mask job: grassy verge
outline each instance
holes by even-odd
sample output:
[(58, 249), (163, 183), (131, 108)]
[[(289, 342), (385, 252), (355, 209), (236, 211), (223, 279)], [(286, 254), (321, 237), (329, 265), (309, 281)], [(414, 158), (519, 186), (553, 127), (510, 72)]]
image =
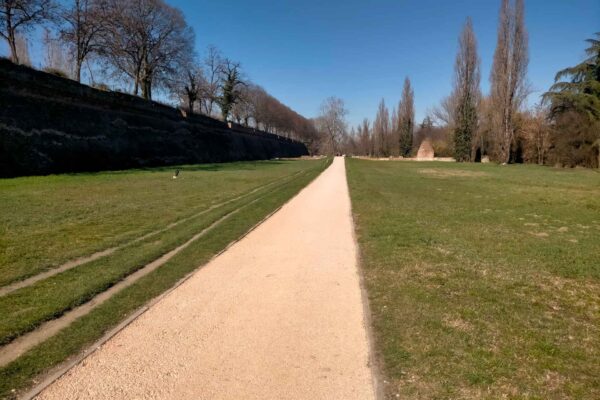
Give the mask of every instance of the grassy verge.
[(481, 399), (600, 399), (600, 289), (600, 175), (592, 170), (559, 170), (530, 166), (469, 165), (436, 163), (378, 162), (352, 159), (347, 161), (349, 183), (366, 284), (373, 314), (375, 337), (389, 383), (385, 389), (390, 398)]
[(316, 176), (330, 163), (326, 159), (307, 165), (307, 172), (271, 191), (259, 201), (235, 214), (209, 232), (203, 237), (179, 253), (164, 265), (117, 294), (87, 315), (79, 319), (56, 335), (28, 352), (14, 362), (0, 369), (0, 398), (10, 398), (15, 396), (20, 390), (29, 386), (36, 377), (80, 351), (98, 339), (107, 331), (150, 300), (174, 285), (181, 278), (207, 261), (231, 242), (238, 238), (268, 214), (288, 200)]
[(306, 168), (311, 164), (310, 160), (282, 161), (247, 162), (185, 166), (180, 167), (181, 172), (177, 181), (171, 178), (176, 167), (113, 172), (70, 174), (0, 180), (0, 286), (29, 277), (73, 259), (117, 245), (165, 226), (174, 221), (190, 216), (205, 208), (248, 192), (253, 189)]

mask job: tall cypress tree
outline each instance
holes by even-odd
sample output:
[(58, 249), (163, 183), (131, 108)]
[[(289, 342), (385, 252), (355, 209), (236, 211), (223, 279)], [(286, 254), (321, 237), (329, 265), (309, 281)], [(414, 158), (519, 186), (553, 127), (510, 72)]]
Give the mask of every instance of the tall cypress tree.
[(454, 133), (454, 145), (455, 159), (460, 162), (471, 161), (472, 145), (472, 141), (476, 133), (478, 123), (477, 106), (480, 95), (480, 61), (477, 52), (477, 44), (471, 20), (472, 19), (468, 18), (459, 39), (459, 50), (456, 58), (455, 69), (454, 91), (453, 95), (457, 99), (457, 103), (454, 113), (455, 128)]
[(472, 143), (473, 138), (476, 132), (478, 119), (477, 114), (477, 109), (474, 100), (469, 96), (467, 96), (459, 102), (456, 112), (456, 124), (454, 134), (454, 147), (455, 159), (460, 162), (466, 162), (471, 161)]
[(399, 148), (399, 156), (407, 157), (411, 155), (413, 143), (414, 119), (414, 92), (411, 86), (410, 79), (406, 76), (404, 83), (402, 96), (398, 108), (398, 126)]

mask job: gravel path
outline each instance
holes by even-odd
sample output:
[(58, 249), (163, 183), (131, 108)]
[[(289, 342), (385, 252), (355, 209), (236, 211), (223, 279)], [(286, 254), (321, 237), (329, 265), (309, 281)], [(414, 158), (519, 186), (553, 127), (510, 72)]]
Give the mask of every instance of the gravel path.
[(357, 265), (344, 160), (337, 157), (331, 167), (273, 216), (230, 249), (212, 261), (86, 359), (41, 393), (39, 399), (300, 399), (374, 399), (375, 395), (373, 374), (369, 365), (369, 347)]

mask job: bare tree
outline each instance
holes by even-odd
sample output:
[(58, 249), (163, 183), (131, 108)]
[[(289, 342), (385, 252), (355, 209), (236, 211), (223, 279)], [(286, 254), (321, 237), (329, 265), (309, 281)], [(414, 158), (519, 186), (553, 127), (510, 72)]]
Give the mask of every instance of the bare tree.
[(248, 82), (240, 88), (241, 92), (240, 97), (240, 101), (233, 106), (232, 110), (232, 114), (235, 120), (239, 123), (269, 132), (282, 135), (302, 141), (313, 150), (317, 150), (318, 134), (315, 123), (299, 114), (269, 94), (260, 86)]
[(74, 0), (73, 4), (68, 8), (64, 8), (60, 13), (60, 17), (63, 23), (59, 31), (59, 38), (69, 47), (74, 64), (73, 70), (75, 79), (79, 82), (81, 81), (81, 70), (83, 64), (89, 55), (100, 52), (101, 48), (100, 38), (106, 26), (106, 18), (107, 14), (106, 9), (107, 4), (105, 0)]
[(245, 85), (241, 85), (239, 91), (239, 97), (237, 102), (232, 106), (231, 113), (236, 123), (241, 124), (247, 127), (250, 125), (250, 120), (254, 114), (254, 106), (252, 102), (252, 87), (247, 82)]
[(454, 134), (454, 145), (455, 157), (457, 161), (470, 161), (472, 158), (472, 152), (473, 148), (472, 144), (473, 138), (476, 134), (478, 121), (477, 108), (480, 96), (480, 60), (477, 51), (477, 43), (471, 19), (469, 17), (465, 24), (459, 40), (459, 50), (456, 58), (455, 67), (454, 85), (452, 97), (457, 99), (457, 103), (453, 113), (453, 120), (455, 121)]
[(191, 59), (186, 62), (182, 63), (178, 72), (169, 77), (168, 87), (173, 97), (182, 104), (184, 104), (190, 114), (196, 113), (196, 103), (201, 103), (202, 97), (202, 90), (205, 80), (202, 68), (198, 65), (194, 59)]
[(359, 128), (358, 133), (358, 145), (360, 153), (367, 156), (372, 155), (371, 137), (369, 120), (365, 118)]
[(522, 115), (523, 122), (520, 130), (522, 138), (524, 142), (524, 156), (527, 162), (534, 162), (540, 165), (544, 165), (547, 160), (549, 151), (551, 147), (551, 131), (549, 123), (549, 111), (540, 105), (538, 105), (532, 110), (527, 112)]
[(494, 138), (496, 146), (496, 157), (501, 162), (509, 162), (515, 133), (515, 116), (529, 93), (526, 79), (528, 62), (528, 36), (525, 28), (524, 15), (524, 0), (514, 0), (514, 7), (509, 0), (502, 0), (500, 12), (497, 45), (495, 52), (491, 75), (491, 100), (493, 104), (494, 118)]
[(45, 47), (44, 70), (57, 74), (63, 75), (67, 77), (71, 77), (71, 70), (69, 60), (69, 56), (61, 44), (61, 42), (52, 36), (50, 31), (46, 29), (43, 36), (43, 42)]
[(18, 33), (15, 38), (16, 53), (21, 64), (32, 67), (29, 49), (28, 41), (26, 37)]
[(394, 107), (391, 112), (390, 121), (390, 131), (388, 139), (390, 144), (389, 147), (390, 155), (394, 155), (399, 156), (399, 147), (394, 144), (399, 143), (400, 137), (400, 133), (399, 118), (398, 111), (396, 107)]
[(348, 155), (353, 155), (357, 154), (358, 149), (357, 140), (358, 133), (355, 127), (351, 127), (350, 132), (342, 137), (342, 142), (341, 140), (339, 152)]
[(209, 46), (207, 50), (206, 56), (203, 62), (203, 69), (205, 72), (205, 81), (202, 90), (202, 98), (201, 111), (205, 114), (209, 116), (213, 115), (214, 104), (218, 102), (220, 86), (220, 82), (224, 68), (224, 59), (218, 49), (214, 46)]
[(174, 74), (193, 52), (194, 33), (186, 23), (180, 10), (168, 5), (162, 0), (133, 0), (126, 2), (118, 0), (109, 0), (107, 9), (106, 28), (103, 32), (101, 42), (102, 54), (109, 62), (117, 72), (126, 76), (133, 80), (134, 87), (133, 94), (138, 94), (141, 88), (142, 98), (151, 99), (153, 86), (165, 86), (168, 82), (168, 77)]
[(252, 115), (256, 128), (269, 131), (268, 121), (270, 116), (269, 109), (269, 104), (271, 101), (271, 96), (261, 87), (257, 85), (249, 85), (248, 92), (249, 101), (252, 106)]
[(399, 154), (405, 157), (410, 155), (412, 150), (413, 140), (415, 112), (414, 103), (414, 92), (411, 86), (410, 79), (406, 76), (404, 83), (402, 96), (398, 108), (398, 126), (399, 148)]
[(20, 63), (19, 54), (17, 50), (17, 38), (19, 34), (24, 36), (32, 29), (36, 26), (50, 19), (54, 4), (53, 0), (0, 0), (0, 37), (6, 40), (11, 52), (11, 60), (16, 63)]
[(192, 115), (195, 111), (194, 105), (199, 99), (201, 95), (201, 88), (205, 80), (202, 71), (199, 67), (193, 66), (187, 69), (185, 76), (187, 77), (187, 84), (183, 87), (185, 95), (187, 99), (188, 105), (188, 109)]
[(325, 136), (329, 148), (328, 151), (329, 154), (338, 154), (340, 149), (340, 144), (343, 140), (346, 134), (347, 126), (346, 119), (345, 119), (348, 112), (345, 107), (343, 100), (335, 97), (329, 97), (322, 103), (318, 120), (318, 126)]
[(450, 95), (445, 97), (441, 100), (439, 105), (434, 107), (429, 111), (429, 115), (432, 120), (438, 125), (444, 125), (449, 129), (453, 130), (455, 125), (454, 116), (454, 112), (457, 106), (458, 100), (454, 95), (454, 92)]
[(379, 104), (377, 113), (373, 125), (373, 130), (372, 135), (375, 142), (375, 155), (379, 157), (386, 157), (390, 155), (390, 136), (391, 132), (389, 111), (386, 106), (383, 98)]

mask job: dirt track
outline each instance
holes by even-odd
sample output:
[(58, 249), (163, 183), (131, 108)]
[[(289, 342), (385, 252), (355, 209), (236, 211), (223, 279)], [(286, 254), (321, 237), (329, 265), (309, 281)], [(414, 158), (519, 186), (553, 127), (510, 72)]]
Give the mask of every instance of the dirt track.
[(337, 158), (331, 167), (278, 212), (246, 237), (210, 263), (42, 393), (40, 399), (114, 399), (119, 398), (178, 399), (375, 399), (374, 381), (369, 363), (369, 351), (357, 265), (343, 158)]

